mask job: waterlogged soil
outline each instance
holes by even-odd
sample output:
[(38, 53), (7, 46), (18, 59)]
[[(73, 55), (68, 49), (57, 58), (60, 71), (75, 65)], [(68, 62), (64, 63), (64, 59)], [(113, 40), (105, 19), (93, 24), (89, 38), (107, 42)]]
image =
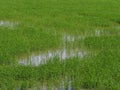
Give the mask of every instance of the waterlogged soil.
[[(18, 59), (18, 64), (21, 65), (30, 65), (37, 66), (41, 64), (46, 64), (47, 60), (53, 60), (55, 58), (59, 58), (60, 60), (64, 60), (73, 58), (77, 57), (78, 58), (84, 58), (85, 56), (89, 56), (94, 53), (91, 53), (93, 52), (86, 49), (85, 48), (81, 43), (81, 47), (79, 47), (80, 43), (79, 45), (79, 41), (84, 41), (85, 38), (90, 37), (99, 37), (103, 36), (107, 35), (105, 36), (110, 36), (111, 34), (112, 33), (102, 30), (97, 29), (95, 30), (94, 31), (94, 32), (88, 34), (87, 32), (83, 35), (76, 35), (75, 37), (75, 35), (63, 33), (61, 36), (61, 40), (62, 40), (60, 44), (60, 47), (56, 48), (58, 49), (52, 50), (48, 50), (42, 53), (41, 52), (38, 54), (37, 54), (34, 52), (32, 53), (28, 56), (21, 58)], [(118, 34), (117, 32), (116, 34)], [(94, 54), (96, 54), (95, 52)]]

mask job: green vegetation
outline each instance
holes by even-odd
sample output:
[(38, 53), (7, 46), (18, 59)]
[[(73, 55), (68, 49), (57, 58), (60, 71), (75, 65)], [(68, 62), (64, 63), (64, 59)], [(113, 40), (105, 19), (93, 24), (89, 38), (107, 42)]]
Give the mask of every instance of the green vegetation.
[[(43, 86), (48, 87), (48, 90), (52, 90), (53, 86), (59, 88), (62, 81), (64, 80), (65, 84), (66, 90), (69, 85), (69, 81), (71, 81), (72, 86), (74, 90), (86, 89), (95, 90), (119, 90), (120, 88), (120, 28), (120, 4), (119, 0), (60, 0), (1, 0), (0, 3), (0, 90), (17, 90), (18, 88), (22, 88), (19, 90), (25, 90), (29, 88), (33, 90), (34, 87), (40, 88)], [(69, 35), (76, 37), (74, 41), (66, 41), (65, 47), (68, 49), (75, 49), (77, 48), (91, 52), (83, 58), (76, 57), (67, 59), (62, 61), (56, 56), (53, 60), (48, 60), (46, 64), (43, 64), (38, 66), (28, 65), (26, 66), (18, 64), (18, 60), (25, 55), (25, 57), (30, 55), (34, 52), (39, 52), (41, 53), (58, 49), (63, 48), (64, 46), (62, 38), (64, 34)], [(80, 35), (83, 39), (77, 39)]]

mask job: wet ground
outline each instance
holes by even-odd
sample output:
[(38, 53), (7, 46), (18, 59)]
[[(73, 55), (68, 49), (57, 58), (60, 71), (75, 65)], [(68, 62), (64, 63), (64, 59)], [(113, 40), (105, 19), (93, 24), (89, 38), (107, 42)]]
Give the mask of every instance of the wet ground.
[(63, 60), (76, 57), (81, 58), (83, 58), (86, 54), (87, 56), (88, 51), (87, 51), (83, 49), (79, 49), (79, 48), (73, 45), (78, 42), (75, 41), (80, 40), (86, 38), (82, 36), (75, 36), (64, 34), (63, 34), (61, 38), (62, 38), (62, 42), (59, 44), (63, 46), (53, 51), (51, 50), (45, 51), (47, 52), (41, 53), (36, 55), (35, 53), (31, 53), (31, 55), (26, 58), (19, 59), (19, 62), (18, 63), (22, 65), (31, 65), (29, 64), (36, 66), (38, 66), (40, 64), (45, 64), (47, 60), (52, 60), (57, 57), (58, 58), (61, 60)]
[(61, 35), (61, 40), (62, 40), (60, 44), (61, 46), (54, 50), (48, 50), (43, 53), (38, 54), (34, 53), (30, 53), (32, 54), (26, 57), (22, 58), (21, 57), (18, 61), (18, 64), (23, 65), (32, 65), (37, 66), (41, 64), (45, 64), (47, 61), (48, 60), (52, 60), (57, 57), (58, 58), (61, 60), (69, 59), (77, 57), (78, 58), (84, 58), (84, 57), (89, 55), (91, 52), (85, 49), (83, 45), (82, 47), (82, 43), (80, 48), (79, 46), (79, 41), (81, 41), (85, 39), (87, 37), (98, 37), (106, 35), (109, 35), (107, 36), (111, 35), (110, 32), (109, 32), (102, 30), (97, 29), (93, 32), (89, 34), (87, 33), (86, 33), (83, 35), (75, 35), (67, 34), (65, 33)]

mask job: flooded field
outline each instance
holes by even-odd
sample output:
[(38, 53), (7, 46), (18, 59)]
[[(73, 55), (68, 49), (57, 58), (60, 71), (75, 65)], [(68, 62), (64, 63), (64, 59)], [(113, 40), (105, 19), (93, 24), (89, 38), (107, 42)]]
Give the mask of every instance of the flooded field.
[(47, 60), (53, 60), (55, 58), (59, 58), (60, 60), (64, 60), (73, 58), (78, 57), (78, 58), (82, 58), (88, 54), (88, 51), (77, 48), (77, 45), (74, 45), (76, 46), (73, 45), (78, 43), (77, 40), (80, 40), (86, 38), (83, 36), (84, 37), (80, 36), (74, 36), (63, 34), (61, 39), (62, 41), (60, 43), (61, 47), (60, 45), (60, 48), (56, 49), (57, 50), (51, 51), (49, 50), (43, 53), (39, 54), (36, 55), (35, 53), (31, 53), (31, 55), (26, 58), (25, 58), (18, 60), (18, 64), (25, 65), (31, 65), (29, 64), (37, 66), (40, 64), (45, 64)]
[(24, 0), (0, 0), (0, 90), (120, 90), (120, 28), (120, 15), (119, 11), (120, 7), (120, 2), (117, 0), (78, 0), (74, 1), (70, 0)]
[[(55, 58), (59, 58), (60, 60), (64, 60), (69, 59), (76, 58), (76, 57), (80, 59), (80, 58), (84, 58), (86, 55), (86, 57), (91, 56), (93, 55), (93, 52), (87, 50), (82, 43), (82, 42), (81, 43), (81, 47), (78, 47), (79, 42), (82, 41), (85, 39), (85, 38), (90, 37), (98, 37), (107, 36), (111, 36), (113, 35), (109, 33), (111, 32), (106, 31), (106, 32), (103, 30), (95, 30), (94, 32), (87, 34), (86, 32), (84, 35), (80, 35), (78, 36), (66, 34), (62, 34), (61, 40), (62, 40), (59, 45), (62, 45), (59, 48), (52, 51), (48, 50), (42, 53), (42, 51), (39, 55), (37, 52), (37, 54), (34, 52), (29, 55), (31, 56), (22, 57), (24, 58), (20, 57), (22, 58), (18, 60), (18, 64), (23, 65), (30, 65), (39, 66), (41, 64), (46, 64), (47, 60), (53, 60)], [(120, 34), (118, 33), (120, 32), (116, 33), (114, 34), (116, 35)], [(94, 53), (94, 56), (96, 54), (98, 53)]]

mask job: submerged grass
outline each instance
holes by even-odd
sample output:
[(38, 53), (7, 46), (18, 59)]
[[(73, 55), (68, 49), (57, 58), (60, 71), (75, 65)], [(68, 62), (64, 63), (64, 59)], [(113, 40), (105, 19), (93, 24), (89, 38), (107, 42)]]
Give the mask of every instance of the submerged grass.
[[(120, 12), (119, 0), (88, 0), (43, 0), (45, 1), (37, 0), (32, 1), (28, 0), (0, 0), (0, 21), (5, 22), (9, 22), (6, 27), (3, 22), (0, 26), (0, 89), (5, 90), (14, 90), (18, 89), (20, 90), (27, 89), (31, 89), (37, 87), (43, 87), (50, 88), (47, 90), (52, 90), (53, 87), (59, 88), (62, 81), (64, 81), (66, 89), (69, 85), (68, 82), (71, 81), (71, 85), (74, 90), (86, 89), (105, 90), (120, 90), (120, 80), (119, 82), (120, 76), (120, 45), (120, 15), (119, 10)], [(78, 48), (87, 50), (91, 51), (94, 55), (87, 56), (81, 59), (77, 57), (69, 59), (62, 61), (57, 57), (52, 60), (48, 60), (46, 64), (36, 67), (31, 65), (23, 66), (16, 64), (18, 57), (25, 54), (30, 54), (37, 51), (42, 53), (42, 52), (54, 49), (60, 48), (64, 45), (68, 49), (72, 48), (73, 49)], [(68, 40), (65, 44), (60, 44), (63, 42), (61, 38), (65, 34), (70, 35), (70, 38), (75, 37), (73, 41), (68, 39)], [(16, 24), (11, 27), (9, 26), (10, 22)], [(78, 39), (80, 35), (84, 39)]]

